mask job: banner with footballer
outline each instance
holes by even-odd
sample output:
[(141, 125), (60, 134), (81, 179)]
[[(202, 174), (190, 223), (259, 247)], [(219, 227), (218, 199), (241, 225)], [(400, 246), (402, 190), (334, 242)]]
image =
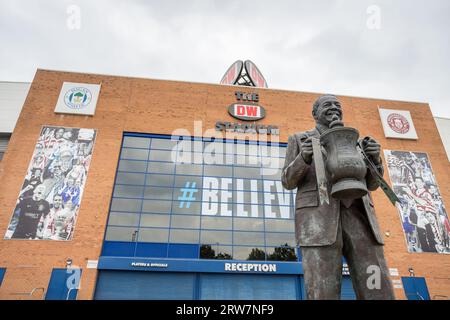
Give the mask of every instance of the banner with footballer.
[(392, 182), (393, 189), (400, 200), (398, 207), (406, 239), (409, 252), (417, 252), (450, 253), (450, 225), (446, 210), (428, 157), (426, 153), (403, 151), (397, 151), (385, 150), (385, 154), (390, 178)]
[(39, 137), (21, 189), (13, 215), (4, 238), (9, 239), (48, 240), (71, 240), (72, 238), (91, 160), (97, 131), (93, 129), (43, 126)]

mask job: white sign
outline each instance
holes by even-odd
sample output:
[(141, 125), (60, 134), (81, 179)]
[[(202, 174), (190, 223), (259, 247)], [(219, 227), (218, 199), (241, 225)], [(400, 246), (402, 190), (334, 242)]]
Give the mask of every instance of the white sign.
[(88, 260), (87, 263), (87, 269), (97, 269), (98, 264), (98, 260)]
[(224, 268), (225, 266), (225, 271), (250, 272), (248, 271), (267, 272), (276, 272), (276, 264), (262, 264), (242, 263), (225, 263)]
[(393, 276), (399, 276), (399, 273), (397, 268), (389, 268), (390, 275)]
[(69, 82), (64, 82), (55, 108), (55, 113), (77, 114), (82, 115), (94, 115), (99, 94), (101, 85), (99, 84), (73, 83)]
[(386, 137), (390, 138), (409, 139), (418, 139), (418, 138), (412, 119), (411, 115), (409, 111), (401, 110), (381, 109), (380, 107), (379, 111), (384, 131)]

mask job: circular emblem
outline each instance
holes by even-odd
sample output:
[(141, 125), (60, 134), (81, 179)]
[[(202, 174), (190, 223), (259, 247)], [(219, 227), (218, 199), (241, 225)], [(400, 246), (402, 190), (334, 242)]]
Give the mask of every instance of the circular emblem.
[(76, 87), (67, 91), (64, 97), (64, 101), (67, 106), (72, 109), (76, 109), (77, 110), (82, 109), (89, 105), (92, 99), (92, 95), (90, 91), (86, 88), (82, 87)]
[(410, 128), (410, 125), (407, 119), (402, 115), (395, 113), (388, 115), (387, 121), (390, 128), (394, 131), (401, 134), (404, 134), (408, 132)]

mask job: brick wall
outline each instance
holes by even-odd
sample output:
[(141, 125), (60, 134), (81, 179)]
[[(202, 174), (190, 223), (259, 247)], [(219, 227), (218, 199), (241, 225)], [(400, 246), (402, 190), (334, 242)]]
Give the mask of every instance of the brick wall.
[[(314, 124), (311, 114), (311, 106), (319, 94), (288, 91), (192, 83), (154, 80), (38, 70), (35, 76), (6, 153), (0, 165), (0, 238), (5, 234), (37, 139), (42, 125), (93, 128), (97, 129), (97, 139), (74, 235), (73, 241), (44, 241), (0, 240), (0, 267), (7, 267), (7, 272), (0, 290), (0, 299), (42, 298), (42, 293), (37, 290), (32, 297), (23, 294), (38, 288), (47, 288), (52, 268), (64, 268), (66, 259), (70, 257), (75, 265), (82, 267), (83, 272), (78, 299), (92, 299), (95, 287), (96, 269), (86, 269), (87, 260), (95, 260), (99, 258), (107, 218), (123, 131), (165, 134), (171, 134), (175, 128), (185, 128), (195, 135), (203, 134), (194, 131), (193, 124), (195, 120), (203, 120), (203, 131), (214, 127), (216, 121), (240, 122), (227, 114), (227, 107), (236, 101), (234, 94), (235, 90), (259, 93), (260, 103), (267, 110), (267, 117), (257, 123), (278, 125), (280, 129), (280, 142), (286, 142), (289, 134), (313, 128)], [(408, 150), (428, 153), (445, 204), (450, 205), (450, 166), (428, 104), (338, 96), (343, 106), (345, 125), (358, 128), (361, 136), (370, 135), (380, 142), (383, 148), (391, 150)], [(408, 253), (398, 211), (379, 190), (373, 194), (377, 214), (382, 232), (389, 232), (385, 248), (389, 268), (398, 268), (400, 276), (409, 276), (408, 268), (413, 266), (416, 276), (426, 277), (431, 296), (440, 295), (450, 296), (450, 255), (423, 253), (418, 254)], [(63, 81), (102, 84), (95, 116), (60, 115), (53, 112)], [(419, 137), (417, 140), (385, 139), (378, 112), (378, 107), (410, 111)], [(405, 299), (403, 289), (395, 289), (398, 299)]]

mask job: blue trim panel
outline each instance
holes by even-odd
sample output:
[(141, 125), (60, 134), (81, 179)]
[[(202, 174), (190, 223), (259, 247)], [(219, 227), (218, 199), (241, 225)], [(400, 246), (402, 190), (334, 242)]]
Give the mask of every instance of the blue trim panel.
[[(99, 258), (98, 269), (101, 270), (123, 270), (146, 271), (180, 272), (223, 273), (248, 274), (303, 274), (302, 263), (298, 262), (246, 261), (224, 260), (208, 260), (186, 259), (158, 259), (118, 257), (103, 256)], [(269, 265), (276, 265), (276, 272), (250, 271), (225, 271), (225, 263), (246, 264)], [(132, 266), (132, 263), (144, 263), (148, 266)], [(157, 264), (160, 266), (149, 266), (152, 264)]]

